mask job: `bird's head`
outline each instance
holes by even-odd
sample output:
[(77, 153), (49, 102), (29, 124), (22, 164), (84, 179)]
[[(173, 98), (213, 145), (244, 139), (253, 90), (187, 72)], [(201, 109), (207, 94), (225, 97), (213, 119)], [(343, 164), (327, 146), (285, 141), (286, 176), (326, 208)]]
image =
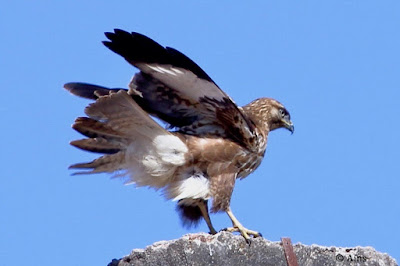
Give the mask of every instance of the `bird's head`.
[(291, 120), (290, 115), (286, 108), (279, 102), (273, 99), (269, 98), (261, 98), (254, 101), (243, 107), (246, 114), (250, 116), (256, 125), (266, 129), (267, 131), (271, 131), (280, 128), (285, 128), (289, 130), (293, 134), (294, 130), (294, 126)]

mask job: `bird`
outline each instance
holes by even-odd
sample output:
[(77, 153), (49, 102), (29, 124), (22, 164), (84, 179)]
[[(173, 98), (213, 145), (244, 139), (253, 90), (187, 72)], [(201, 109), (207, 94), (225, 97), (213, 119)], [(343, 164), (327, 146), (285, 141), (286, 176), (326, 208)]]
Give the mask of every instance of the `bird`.
[(127, 184), (134, 184), (139, 187), (150, 187), (160, 191), (165, 198), (176, 202), (178, 211), (184, 226), (195, 226), (204, 219), (212, 235), (217, 233), (210, 219), (210, 213), (225, 212), (232, 222), (232, 226), (224, 229), (229, 232), (239, 232), (248, 243), (253, 238), (261, 236), (259, 232), (245, 228), (234, 215), (230, 205), (233, 190), (237, 180), (245, 178), (257, 168), (264, 158), (269, 132), (281, 128), (294, 132), (294, 127), (287, 109), (277, 100), (270, 98), (259, 98), (246, 105), (240, 107), (192, 60), (174, 48), (163, 46), (143, 34), (116, 29), (105, 33), (107, 40), (102, 43), (139, 70), (132, 78), (127, 88), (109, 88), (88, 83), (76, 82), (65, 83), (64, 88), (72, 94), (92, 101), (84, 110), (86, 116), (78, 117), (71, 127), (83, 135), (83, 139), (71, 141), (71, 145), (83, 150), (101, 154), (100, 157), (90, 162), (73, 164), (68, 168), (76, 170), (75, 174), (111, 173), (118, 177), (125, 178)]

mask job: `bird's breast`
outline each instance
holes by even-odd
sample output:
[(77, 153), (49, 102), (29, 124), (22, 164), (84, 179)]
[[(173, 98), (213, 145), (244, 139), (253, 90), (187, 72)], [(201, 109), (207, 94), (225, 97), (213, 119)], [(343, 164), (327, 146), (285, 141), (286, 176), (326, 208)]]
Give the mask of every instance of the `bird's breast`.
[(251, 153), (246, 156), (240, 157), (237, 163), (237, 167), (239, 168), (238, 178), (243, 178), (247, 176), (253, 172), (255, 170), (256, 170), (261, 163), (263, 158), (263, 155), (255, 154), (256, 153)]
[(237, 176), (242, 178), (248, 175), (256, 169), (260, 164), (264, 154), (264, 149), (258, 154), (247, 150), (236, 143), (227, 139), (219, 138), (209, 138), (190, 136), (185, 140), (189, 150), (188, 156), (190, 157), (189, 161), (194, 164), (203, 165), (205, 169), (209, 164), (218, 163), (228, 163), (236, 167)]

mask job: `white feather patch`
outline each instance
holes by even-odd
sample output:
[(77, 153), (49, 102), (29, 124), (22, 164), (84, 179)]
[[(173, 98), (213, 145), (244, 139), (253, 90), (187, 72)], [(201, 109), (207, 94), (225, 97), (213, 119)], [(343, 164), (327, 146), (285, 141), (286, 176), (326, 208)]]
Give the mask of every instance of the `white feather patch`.
[(139, 186), (149, 186), (158, 189), (164, 187), (171, 182), (177, 168), (186, 163), (185, 156), (188, 150), (187, 146), (177, 137), (167, 132), (163, 128), (164, 133), (152, 138), (148, 138), (143, 135), (136, 135), (139, 137), (128, 146), (126, 153), (127, 170), (128, 170), (131, 182)]
[[(161, 65), (155, 66), (148, 64), (146, 64), (149, 68), (157, 72), (164, 74), (169, 74), (175, 76), (177, 76), (177, 74), (182, 74), (184, 73), (180, 70), (169, 65), (167, 65), (165, 66)], [(169, 67), (167, 68), (166, 66), (167, 66)]]
[(210, 198), (209, 193), (209, 183), (208, 179), (203, 176), (199, 176), (198, 175), (191, 177), (182, 181), (175, 185), (178, 185), (177, 189), (178, 195), (172, 199), (174, 200), (172, 201), (176, 201), (187, 198), (194, 199), (199, 199), (197, 198), (206, 199)]
[(185, 164), (185, 155), (188, 151), (187, 147), (178, 137), (171, 135), (160, 135), (155, 138), (153, 142), (157, 153), (160, 157), (163, 162), (178, 166)]
[[(135, 65), (144, 72), (151, 75), (153, 78), (157, 79), (163, 83), (167, 86), (181, 93), (182, 93), (183, 97), (194, 100), (198, 100), (203, 97), (207, 96), (216, 100), (220, 101), (228, 98), (231, 100), (228, 95), (218, 88), (216, 84), (207, 80), (200, 78), (192, 72), (183, 68), (175, 67), (171, 65), (167, 64), (162, 65), (154, 63), (152, 64), (138, 63), (140, 64)], [(192, 88), (189, 90), (186, 88)]]
[(166, 197), (175, 201), (183, 200), (188, 199), (202, 199), (206, 200), (210, 198), (209, 179), (204, 174), (201, 170), (196, 167), (190, 167), (181, 170), (183, 171), (176, 173), (176, 179), (167, 186), (164, 191)]

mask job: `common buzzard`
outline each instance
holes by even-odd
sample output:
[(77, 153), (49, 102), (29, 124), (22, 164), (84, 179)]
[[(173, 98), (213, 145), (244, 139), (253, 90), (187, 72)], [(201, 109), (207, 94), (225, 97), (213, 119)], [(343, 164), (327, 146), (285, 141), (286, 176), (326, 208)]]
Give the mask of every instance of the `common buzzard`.
[[(249, 242), (250, 236), (257, 237), (259, 233), (245, 228), (234, 216), (230, 207), (230, 200), (236, 180), (247, 176), (259, 166), (264, 156), (269, 132), (278, 128), (285, 128), (293, 132), (294, 128), (289, 113), (282, 104), (272, 98), (259, 98), (244, 106), (238, 107), (233, 101), (197, 64), (180, 52), (170, 47), (163, 47), (151, 39), (138, 33), (116, 29), (105, 34), (109, 40), (103, 42), (105, 46), (121, 56), (140, 71), (133, 76), (128, 89), (112, 89), (85, 83), (68, 83), (63, 87), (75, 95), (95, 101), (85, 108), (86, 117), (78, 117), (72, 127), (87, 138), (72, 141), (71, 145), (87, 151), (105, 154), (91, 162), (71, 165), (71, 169), (87, 169), (75, 174), (111, 173), (128, 178), (128, 183), (162, 190), (166, 198), (177, 202), (177, 207), (184, 222), (189, 225), (195, 224), (204, 218), (212, 234), (216, 233), (209, 216), (208, 201), (212, 200), (211, 213), (225, 211), (232, 221), (233, 227), (225, 229), (231, 232), (238, 231)], [(151, 117), (157, 117), (168, 125), (166, 130)]]

